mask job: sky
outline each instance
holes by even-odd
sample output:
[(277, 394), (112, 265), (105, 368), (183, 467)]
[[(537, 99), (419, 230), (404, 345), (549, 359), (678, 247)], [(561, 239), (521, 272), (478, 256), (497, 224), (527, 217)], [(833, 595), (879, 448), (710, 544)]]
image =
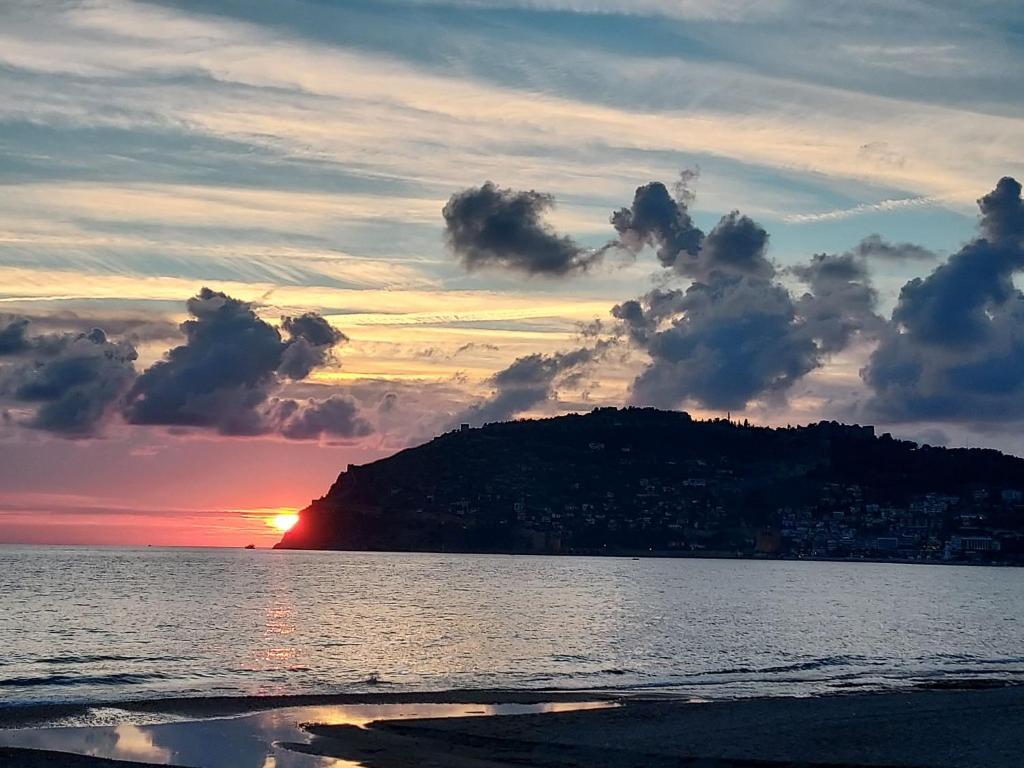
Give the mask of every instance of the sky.
[(1024, 263), (1024, 107), (1018, 74), (1024, 50), (1024, 6), (1008, 2), (935, 0), (254, 0), (5, 0), (0, 18), (0, 542), (157, 545), (270, 545), (280, 536), (272, 521), (322, 495), (346, 464), (369, 462), (458, 426), (634, 403), (778, 425), (837, 418), (931, 444), (990, 446), (1024, 456), (1024, 300), (1015, 283)]

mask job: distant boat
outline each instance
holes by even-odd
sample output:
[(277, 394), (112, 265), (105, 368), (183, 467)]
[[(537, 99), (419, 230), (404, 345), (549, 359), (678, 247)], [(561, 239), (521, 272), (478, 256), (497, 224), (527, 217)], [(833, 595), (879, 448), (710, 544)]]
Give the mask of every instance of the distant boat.
[(252, 550), (256, 548), (255, 545), (250, 543), (251, 544), (246, 545), (244, 548), (248, 550)]

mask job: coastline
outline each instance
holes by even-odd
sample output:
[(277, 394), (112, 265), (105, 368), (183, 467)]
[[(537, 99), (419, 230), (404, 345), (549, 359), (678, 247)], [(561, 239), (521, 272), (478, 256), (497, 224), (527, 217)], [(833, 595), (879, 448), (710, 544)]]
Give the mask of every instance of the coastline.
[(861, 563), (870, 564), (921, 565), (1012, 568), (1024, 567), (1024, 559), (983, 561), (962, 559), (958, 560), (905, 558), (776, 555), (737, 553), (722, 551), (623, 550), (583, 550), (542, 552), (521, 550), (480, 550), (402, 549), (345, 549), (280, 546), (280, 542), (264, 551), (297, 552), (343, 552), (369, 554), (406, 554), (471, 555), (523, 557), (588, 558), (672, 560), (712, 560), (778, 562)]
[[(578, 692), (494, 690), (458, 690), (427, 693), (373, 693), (330, 696), (292, 696), (184, 699), (109, 704), (142, 715), (161, 713), (187, 719), (224, 718), (258, 711), (315, 704), (460, 703), (488, 704), (615, 700), (623, 706), (597, 710), (504, 716), (378, 721), (364, 727), (349, 725), (312, 725), (306, 729), (315, 737), (311, 744), (285, 744), (294, 751), (357, 761), (369, 768), (502, 768), (518, 765), (602, 768), (701, 766), (708, 768), (753, 768), (757, 766), (885, 766), (895, 768), (1008, 768), (1019, 765), (1024, 749), (1024, 685), (980, 690), (942, 690), (845, 694), (821, 697), (740, 699), (696, 703), (689, 699)], [(0, 768), (56, 764), (52, 753), (0, 748)], [(60, 758), (62, 764), (92, 768), (132, 764), (80, 757), (73, 761)], [(4, 727), (31, 727), (29, 720), (13, 725), (0, 715)]]
[(574, 690), (514, 689), (458, 689), (418, 692), (411, 691), (314, 694), (287, 694), (259, 696), (187, 696), (133, 700), (104, 700), (85, 704), (39, 703), (6, 706), (0, 704), (0, 732), (6, 729), (46, 727), (56, 722), (81, 716), (94, 709), (114, 709), (143, 716), (165, 715), (176, 718), (199, 719), (237, 716), (261, 711), (295, 707), (343, 705), (414, 704), (531, 704), (551, 702), (579, 702), (620, 700), (628, 695), (621, 692)]

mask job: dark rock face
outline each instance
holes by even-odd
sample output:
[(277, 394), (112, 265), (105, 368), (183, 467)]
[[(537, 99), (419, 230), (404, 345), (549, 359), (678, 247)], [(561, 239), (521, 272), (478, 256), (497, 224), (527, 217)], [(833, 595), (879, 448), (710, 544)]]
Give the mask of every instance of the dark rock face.
[(695, 421), (686, 413), (637, 408), (605, 409), (582, 415), (495, 424), (447, 433), (427, 443), (365, 466), (348, 466), (326, 495), (302, 511), (300, 522), (282, 538), (279, 548), (421, 551), (692, 554), (708, 553), (919, 558), (1013, 560), (1024, 547), (1024, 461), (992, 450), (933, 448), (874, 434), (874, 428), (826, 422), (795, 428), (769, 428), (735, 424), (725, 420)]

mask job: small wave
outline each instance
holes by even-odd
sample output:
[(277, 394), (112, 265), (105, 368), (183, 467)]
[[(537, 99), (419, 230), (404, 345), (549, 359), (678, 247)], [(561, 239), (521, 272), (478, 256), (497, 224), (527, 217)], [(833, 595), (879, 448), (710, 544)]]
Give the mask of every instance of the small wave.
[(591, 661), (590, 657), (584, 655), (574, 654), (555, 654), (550, 657), (553, 661), (565, 663), (570, 663), (587, 662)]
[(719, 675), (748, 674), (775, 674), (791, 672), (810, 671), (835, 667), (850, 666), (880, 666), (886, 663), (881, 660), (867, 657), (855, 656), (837, 655), (788, 664), (760, 667), (739, 667), (695, 673), (694, 677), (705, 677)]
[(23, 688), (43, 686), (113, 685), (140, 684), (153, 680), (170, 679), (168, 675), (154, 672), (143, 674), (121, 673), (117, 674), (85, 676), (57, 674), (53, 675), (0, 679), (0, 688), (7, 687)]
[(975, 664), (991, 666), (1007, 666), (1024, 664), (1024, 657), (1020, 657), (988, 658), (984, 658), (965, 656), (963, 660)]
[(1023, 681), (1005, 678), (960, 678), (919, 680), (913, 682), (913, 687), (922, 690), (984, 690), (1016, 686), (1021, 685)]
[(86, 664), (110, 662), (177, 662), (189, 660), (190, 657), (165, 657), (114, 655), (98, 655), (59, 656), (45, 657), (32, 660), (31, 663), (41, 664), (68, 665)]

